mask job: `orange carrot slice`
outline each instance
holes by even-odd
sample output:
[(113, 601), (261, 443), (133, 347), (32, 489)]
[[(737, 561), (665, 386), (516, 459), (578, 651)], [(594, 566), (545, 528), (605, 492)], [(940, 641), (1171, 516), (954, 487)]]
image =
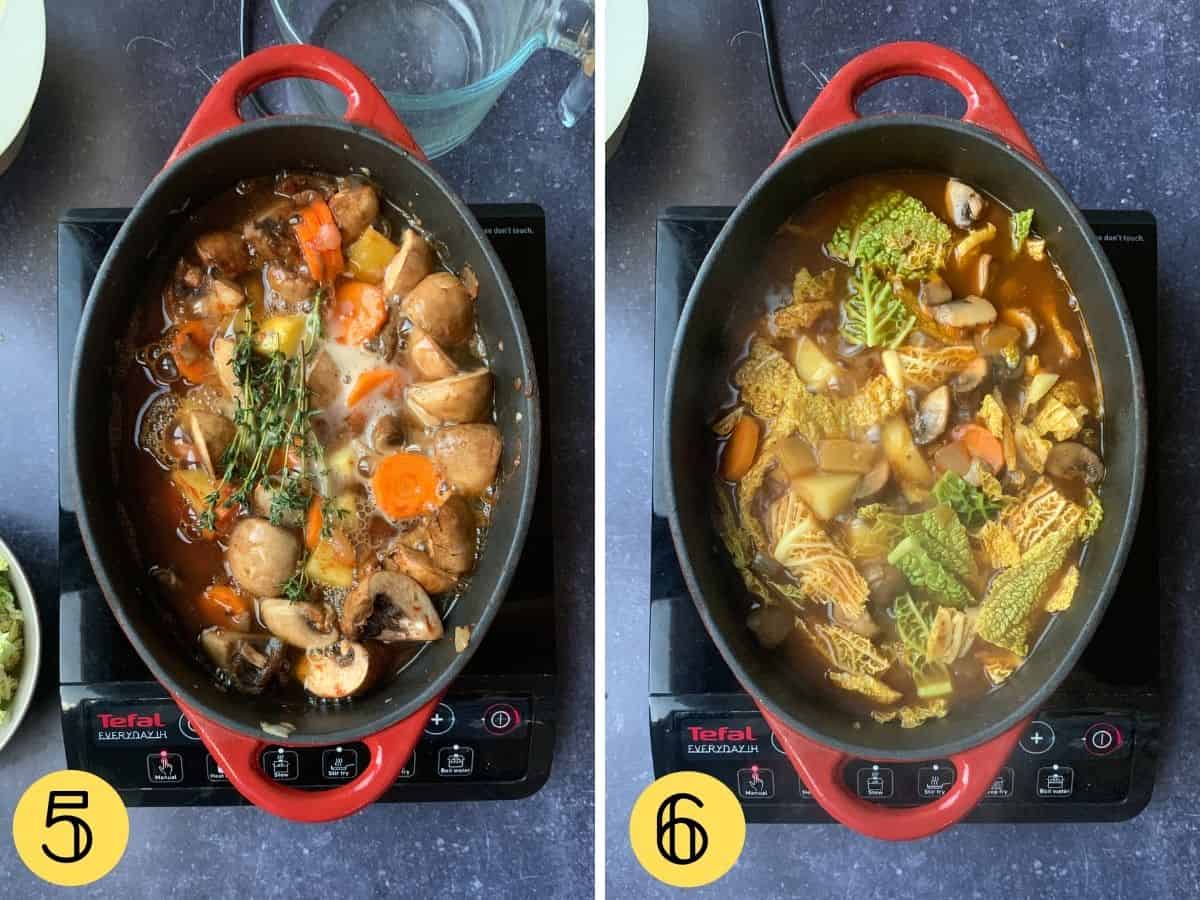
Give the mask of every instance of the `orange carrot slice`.
[(401, 452), (384, 457), (377, 462), (371, 481), (372, 489), (377, 507), (391, 519), (411, 518), (439, 505), (441, 498), (438, 490), (440, 479), (432, 461), (421, 453)]
[(193, 320), (184, 323), (178, 327), (172, 338), (172, 354), (178, 371), (192, 384), (202, 384), (211, 379), (215, 371), (209, 351), (211, 334), (202, 322)]
[(336, 229), (336, 223), (331, 211), (323, 199), (317, 199), (298, 212), (300, 220), (293, 228), (312, 279), (322, 282), (332, 282), (344, 267), (344, 259), (341, 251), (339, 231), (337, 244), (331, 238)]
[(340, 344), (357, 345), (375, 336), (381, 330), (387, 319), (387, 309), (383, 291), (378, 287), (363, 281), (345, 280), (336, 287), (334, 302), (330, 314), (332, 319), (330, 333)]
[(240, 626), (244, 627), (250, 623), (250, 606), (247, 600), (228, 585), (210, 585), (201, 595), (196, 604), (197, 612), (206, 624), (224, 627)]
[(363, 372), (355, 381), (347, 396), (347, 405), (355, 406), (369, 395), (386, 385), (392, 392), (392, 383), (400, 376), (396, 370), (380, 367)]
[(999, 473), (1004, 467), (1004, 455), (1002, 443), (986, 428), (977, 424), (965, 424), (956, 427), (951, 434), (954, 439), (961, 442), (971, 456), (980, 459), (988, 465), (994, 473)]
[(304, 534), (306, 548), (311, 552), (320, 541), (323, 527), (322, 497), (314, 496), (308, 509)]
[(759, 439), (759, 425), (751, 416), (744, 415), (737, 422), (724, 448), (721, 460), (721, 476), (728, 481), (739, 481), (750, 469), (754, 461)]

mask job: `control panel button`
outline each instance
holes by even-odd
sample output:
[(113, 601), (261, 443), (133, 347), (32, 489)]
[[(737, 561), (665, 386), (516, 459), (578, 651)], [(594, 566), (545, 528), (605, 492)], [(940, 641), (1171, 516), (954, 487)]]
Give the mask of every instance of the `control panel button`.
[(774, 772), (771, 768), (757, 765), (753, 765), (747, 768), (739, 769), (737, 773), (737, 790), (740, 798), (755, 800), (764, 800), (773, 799), (775, 792)]
[(486, 731), (495, 736), (503, 736), (515, 730), (521, 723), (521, 714), (512, 704), (502, 702), (493, 704), (486, 709), (483, 716), (483, 724)]
[(1124, 736), (1118, 727), (1109, 723), (1098, 723), (1089, 727), (1084, 735), (1084, 746), (1087, 752), (1095, 756), (1106, 756), (1117, 751), (1124, 744)]
[(322, 775), (326, 780), (345, 781), (353, 779), (358, 773), (358, 758), (357, 751), (353, 748), (336, 747), (322, 751)]
[(935, 799), (941, 797), (951, 788), (955, 781), (956, 773), (952, 766), (945, 764), (935, 763), (929, 766), (919, 767), (917, 777), (917, 788), (918, 796), (922, 799)]
[(229, 780), (223, 769), (217, 761), (209, 753), (206, 757), (206, 774), (209, 782), (215, 784), (228, 784)]
[(770, 740), (771, 745), (775, 751), (781, 754), (785, 753), (775, 733), (771, 731)]
[(438, 752), (437, 764), (438, 768), (438, 775), (442, 777), (465, 777), (471, 775), (474, 769), (474, 748), (454, 744), (449, 746), (441, 747)]
[(147, 775), (150, 784), (170, 784), (181, 783), (184, 778), (183, 760), (181, 754), (163, 750), (157, 753), (149, 754), (146, 759)]
[(414, 752), (408, 759), (400, 770), (399, 779), (410, 779), (414, 777), (416, 773), (416, 753)]
[(1035, 720), (1028, 728), (1020, 740), (1020, 748), (1031, 755), (1040, 755), (1045, 753), (1053, 747), (1055, 742), (1055, 734), (1053, 728), (1045, 721)]
[(798, 779), (798, 783), (799, 785), (798, 790), (800, 798), (805, 801), (813, 801), (813, 795), (803, 781)]
[(261, 759), (262, 770), (273, 780), (285, 782), (298, 780), (299, 776), (299, 758), (296, 751), (280, 747), (263, 752)]
[(444, 735), (453, 728), (455, 721), (455, 715), (453, 709), (444, 702), (439, 704), (427, 722), (424, 730), (426, 734), (434, 736)]
[(985, 794), (984, 799), (997, 800), (1009, 799), (1014, 795), (1015, 777), (1014, 770), (1009, 767), (1003, 767), (997, 774)]
[(1056, 764), (1039, 768), (1037, 775), (1036, 794), (1039, 799), (1066, 798), (1070, 797), (1073, 792), (1074, 772), (1072, 768), (1064, 765)]
[(892, 769), (874, 765), (867, 767), (863, 767), (858, 770), (856, 776), (857, 790), (860, 797), (870, 800), (883, 800), (890, 799), (894, 793), (894, 774)]
[(181, 733), (186, 739), (194, 741), (199, 741), (200, 737), (192, 725), (186, 714), (181, 714), (178, 721), (178, 727)]

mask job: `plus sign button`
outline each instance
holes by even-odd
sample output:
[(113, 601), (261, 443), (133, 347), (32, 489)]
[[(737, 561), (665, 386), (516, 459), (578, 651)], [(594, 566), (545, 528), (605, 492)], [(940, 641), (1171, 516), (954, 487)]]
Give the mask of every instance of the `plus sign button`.
[(1055, 733), (1048, 723), (1039, 720), (1032, 723), (1020, 740), (1020, 746), (1025, 752), (1035, 755), (1040, 755), (1050, 750), (1055, 742)]
[(434, 712), (429, 719), (424, 730), (426, 734), (435, 736), (447, 734), (454, 725), (456, 717), (451, 707), (444, 703), (439, 703)]

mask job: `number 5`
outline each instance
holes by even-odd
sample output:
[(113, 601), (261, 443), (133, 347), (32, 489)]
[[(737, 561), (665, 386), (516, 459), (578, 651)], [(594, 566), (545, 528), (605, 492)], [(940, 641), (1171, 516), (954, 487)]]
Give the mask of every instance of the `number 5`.
[(58, 812), (64, 809), (88, 809), (88, 791), (55, 791), (51, 790), (49, 796), (45, 822), (47, 829), (60, 822), (72, 824), (74, 837), (73, 843), (74, 853), (69, 856), (60, 856), (43, 843), (41, 849), (48, 858), (59, 863), (72, 863), (80, 861), (90, 852), (93, 842), (93, 833), (88, 823), (74, 815)]

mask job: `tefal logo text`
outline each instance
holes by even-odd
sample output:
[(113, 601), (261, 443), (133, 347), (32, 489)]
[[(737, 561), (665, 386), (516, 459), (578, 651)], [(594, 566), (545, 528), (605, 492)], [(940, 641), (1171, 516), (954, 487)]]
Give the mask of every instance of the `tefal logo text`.
[(752, 725), (744, 728), (731, 728), (724, 726), (714, 729), (692, 726), (688, 728), (691, 740), (701, 742), (739, 741), (752, 741), (757, 739), (752, 730)]
[(152, 715), (138, 715), (134, 714), (124, 715), (99, 714), (100, 726), (105, 729), (133, 729), (166, 728), (162, 720), (160, 714), (156, 713)]

